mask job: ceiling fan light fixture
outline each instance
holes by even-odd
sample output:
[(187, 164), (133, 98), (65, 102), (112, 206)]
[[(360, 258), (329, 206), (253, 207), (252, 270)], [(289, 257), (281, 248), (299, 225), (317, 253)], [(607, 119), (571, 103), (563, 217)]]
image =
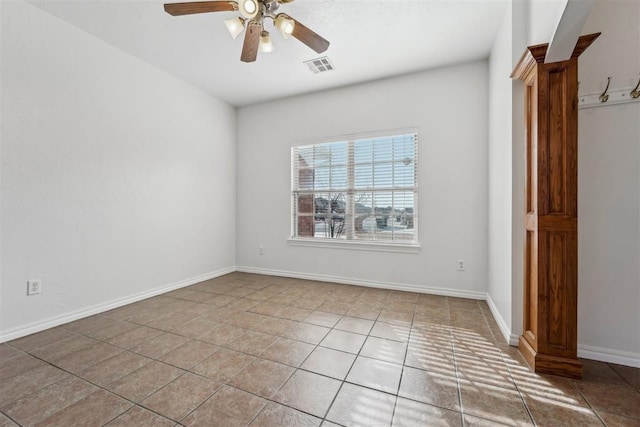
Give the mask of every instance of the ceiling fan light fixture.
[(271, 38), (268, 32), (263, 30), (261, 34), (259, 48), (260, 52), (265, 53), (269, 53), (274, 51), (275, 47), (271, 40)]
[(281, 14), (276, 17), (275, 21), (275, 25), (277, 29), (281, 32), (284, 38), (287, 39), (291, 36), (294, 30), (295, 26), (295, 21), (294, 21), (285, 15)]
[(229, 32), (233, 39), (236, 39), (237, 37), (244, 29), (245, 20), (240, 17), (229, 19), (224, 21), (224, 22)]
[(259, 7), (258, 0), (240, 0), (239, 5), (239, 10), (242, 15), (247, 19), (252, 19), (257, 16), (259, 11)]

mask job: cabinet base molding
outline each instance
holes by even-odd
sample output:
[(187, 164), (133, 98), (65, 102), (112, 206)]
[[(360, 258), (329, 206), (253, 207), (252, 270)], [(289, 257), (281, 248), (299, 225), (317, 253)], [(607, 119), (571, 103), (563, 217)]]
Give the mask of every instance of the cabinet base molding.
[(538, 353), (523, 336), (520, 336), (518, 348), (528, 364), (537, 373), (548, 374), (577, 379), (582, 378), (582, 363), (576, 358), (567, 357)]

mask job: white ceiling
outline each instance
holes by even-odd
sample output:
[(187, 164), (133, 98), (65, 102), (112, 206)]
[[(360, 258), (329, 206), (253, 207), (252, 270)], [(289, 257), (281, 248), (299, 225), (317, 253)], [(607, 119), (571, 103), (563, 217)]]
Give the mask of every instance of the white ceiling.
[[(31, 3), (114, 46), (195, 86), (235, 106), (239, 106), (387, 77), (457, 63), (487, 58), (504, 14), (507, 0), (298, 0), (281, 6), (278, 12), (285, 12), (330, 41), (331, 45), (326, 53), (336, 70), (314, 75), (302, 62), (320, 56), (294, 38), (284, 40), (277, 31), (271, 31), (276, 51), (269, 54), (259, 54), (256, 63), (242, 63), (240, 59), (244, 33), (234, 40), (229, 36), (223, 21), (239, 14), (235, 11), (173, 17), (163, 11), (163, 0), (76, 0), (70, 1), (48, 0), (32, 0)], [(272, 30), (271, 21), (266, 21), (266, 30)]]

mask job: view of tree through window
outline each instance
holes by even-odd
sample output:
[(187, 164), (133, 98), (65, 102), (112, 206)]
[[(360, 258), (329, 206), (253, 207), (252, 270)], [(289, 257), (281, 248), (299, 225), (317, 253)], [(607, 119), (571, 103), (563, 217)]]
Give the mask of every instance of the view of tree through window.
[(378, 136), (366, 138), (299, 146), (292, 148), (293, 216), (293, 237), (304, 238), (336, 239), (376, 241), (391, 243), (417, 243), (416, 217), (417, 193), (417, 133), (406, 133), (401, 135)]

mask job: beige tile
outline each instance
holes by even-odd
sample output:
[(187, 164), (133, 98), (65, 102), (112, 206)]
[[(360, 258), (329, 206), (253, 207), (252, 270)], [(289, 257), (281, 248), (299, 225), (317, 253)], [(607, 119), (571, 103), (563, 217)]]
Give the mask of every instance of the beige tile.
[(286, 306), (278, 312), (277, 316), (283, 318), (296, 321), (301, 321), (307, 317), (312, 311), (308, 309), (301, 308), (293, 306)]
[(318, 310), (325, 312), (332, 313), (336, 314), (340, 316), (344, 315), (351, 307), (350, 303), (335, 301), (325, 301), (317, 307), (317, 311)]
[(131, 403), (119, 397), (104, 390), (98, 390), (98, 391), (56, 413), (50, 417), (35, 425), (51, 427), (58, 426), (62, 427), (77, 426), (87, 426), (102, 425), (116, 417), (127, 410), (132, 406)]
[(259, 303), (257, 301), (245, 298), (242, 298), (228, 304), (225, 306), (226, 308), (241, 311), (245, 311), (250, 309)]
[(155, 361), (145, 365), (141, 368), (125, 376), (114, 382), (107, 387), (110, 391), (135, 402), (139, 402), (143, 400), (184, 373), (184, 371), (169, 365)]
[(397, 394), (403, 366), (391, 363), (359, 356), (358, 356), (351, 369), (346, 379), (346, 381), (385, 392)]
[(72, 373), (76, 374), (86, 369), (112, 357), (124, 351), (123, 349), (104, 342), (98, 342), (98, 343), (90, 347), (83, 349), (59, 359), (54, 362), (55, 365)]
[(538, 426), (555, 425), (581, 427), (602, 427), (602, 422), (590, 408), (565, 404), (557, 401), (535, 396), (529, 396), (524, 399), (534, 420)]
[(204, 315), (203, 317), (212, 322), (219, 323), (225, 323), (232, 324), (233, 319), (238, 316), (243, 314), (243, 312), (229, 308), (222, 307), (215, 310)]
[(118, 320), (113, 318), (99, 314), (92, 316), (88, 317), (63, 325), (64, 328), (78, 333), (83, 333), (90, 330), (104, 327), (116, 322)]
[(277, 313), (285, 307), (284, 305), (266, 301), (257, 304), (250, 308), (249, 311), (260, 314), (272, 316), (276, 316)]
[(37, 348), (46, 346), (70, 337), (77, 336), (74, 332), (68, 330), (61, 327), (57, 327), (33, 334), (17, 339), (10, 341), (9, 344), (22, 350), (29, 352)]
[(191, 340), (189, 338), (169, 333), (163, 333), (159, 335), (131, 348), (130, 351), (140, 354), (147, 357), (157, 359)]
[(320, 343), (330, 330), (329, 328), (324, 327), (310, 324), (300, 323), (295, 326), (284, 334), (285, 337), (296, 340), (316, 345)]
[(0, 414), (0, 427), (12, 427), (17, 426), (15, 427), (19, 426), (16, 424), (7, 417), (1, 413)]
[(208, 302), (205, 303), (219, 307), (222, 307), (233, 302), (237, 300), (235, 297), (226, 295), (217, 295), (212, 298), (206, 301)]
[(404, 427), (427, 426), (439, 427), (462, 426), (462, 417), (460, 413), (419, 402), (414, 401), (398, 397), (394, 413), (392, 427)]
[(256, 357), (239, 352), (223, 348), (201, 363), (192, 369), (192, 372), (205, 376), (214, 380), (226, 383), (236, 375), (246, 366), (253, 361)]
[(583, 373), (582, 382), (591, 382), (624, 385), (628, 383), (609, 365), (607, 363), (593, 360), (584, 359), (580, 359), (583, 367)]
[(378, 321), (374, 325), (370, 333), (371, 336), (399, 341), (408, 341), (409, 337), (410, 330), (410, 326), (403, 324), (397, 324), (386, 323)]
[(600, 417), (604, 422), (607, 427), (640, 427), (640, 419), (634, 419), (602, 411), (596, 411)]
[(235, 350), (254, 355), (259, 355), (267, 349), (271, 345), (277, 341), (279, 337), (251, 330), (247, 330), (247, 332), (242, 336), (226, 345), (226, 347)]
[(176, 366), (180, 368), (189, 370), (199, 364), (219, 350), (220, 347), (200, 341), (192, 340), (163, 355), (158, 359), (161, 361)]
[(179, 289), (165, 294), (166, 296), (170, 296), (172, 297), (200, 303), (204, 302), (212, 298), (214, 296), (209, 293), (192, 290), (187, 289)]
[(118, 335), (107, 340), (109, 343), (125, 349), (129, 349), (139, 344), (144, 341), (148, 340), (162, 334), (162, 331), (143, 326), (139, 326), (139, 327)]
[(239, 339), (247, 330), (240, 328), (227, 324), (222, 324), (213, 329), (208, 333), (201, 337), (201, 340), (215, 345), (222, 346), (226, 345), (232, 341)]
[(132, 323), (124, 321), (119, 321), (112, 323), (105, 326), (87, 331), (84, 334), (90, 337), (105, 341), (109, 339), (139, 327), (139, 325)]
[(265, 398), (270, 398), (274, 395), (293, 373), (295, 369), (286, 365), (267, 360), (258, 358), (248, 365), (227, 384), (237, 388)]
[(140, 307), (131, 314), (124, 319), (130, 322), (135, 323), (142, 325), (145, 325), (156, 320), (160, 319), (169, 315), (171, 313), (161, 308), (147, 307)]
[(347, 311), (345, 315), (351, 317), (359, 318), (369, 320), (376, 320), (381, 312), (381, 308), (377, 308), (368, 306), (363, 306), (359, 305), (357, 306), (353, 306)]
[(465, 380), (460, 380), (461, 402), (463, 413), (491, 420), (505, 424), (519, 426), (528, 426), (533, 424), (526, 410), (518, 392), (514, 390), (502, 388), (487, 384)]
[(515, 389), (515, 383), (507, 366), (500, 355), (496, 357), (480, 357), (470, 354), (457, 352), (455, 355), (456, 365), (458, 376), (469, 380), (482, 382), (504, 388), (508, 388)]
[(373, 320), (362, 319), (354, 317), (345, 316), (340, 319), (340, 321), (335, 325), (335, 329), (361, 334), (367, 335), (370, 331), (373, 326), (374, 322)]
[(28, 354), (24, 354), (17, 357), (12, 358), (8, 360), (4, 360), (0, 361), (0, 377), (4, 383), (11, 378), (41, 367), (46, 366), (46, 363)]
[(555, 401), (559, 404), (575, 406), (588, 406), (588, 404), (579, 392), (572, 381), (568, 379), (555, 376), (536, 374), (527, 367), (521, 370), (511, 367), (510, 371), (518, 388), (522, 395), (527, 396), (533, 396)]
[(284, 338), (280, 338), (277, 342), (272, 345), (261, 354), (261, 357), (267, 359), (271, 360), (292, 366), (297, 367), (301, 364), (314, 349), (314, 345)]
[(256, 292), (256, 290), (255, 289), (247, 288), (237, 288), (230, 290), (225, 294), (241, 298), (243, 298)]
[(449, 305), (450, 310), (458, 309), (465, 310), (479, 310), (480, 308), (477, 300), (461, 298), (453, 297), (447, 297), (448, 307)]
[(402, 301), (388, 301), (384, 306), (384, 310), (397, 312), (400, 313), (404, 313), (413, 314), (416, 308), (416, 304), (414, 303)]
[(322, 347), (317, 347), (309, 356), (300, 367), (300, 368), (341, 380), (345, 378), (356, 356), (353, 354)]
[(32, 425), (51, 416), (55, 413), (65, 408), (82, 399), (88, 395), (98, 390), (99, 388), (75, 377), (71, 377), (53, 384), (23, 398), (4, 408), (3, 411), (13, 419), (22, 425)]
[(156, 392), (146, 399), (142, 401), (142, 405), (168, 418), (179, 421), (221, 388), (222, 384), (200, 376), (189, 373), (186, 373)]
[(108, 427), (129, 427), (133, 426), (138, 427), (171, 427), (175, 426), (175, 422), (160, 416), (138, 406), (134, 406), (126, 412), (105, 425)]
[(340, 382), (336, 380), (309, 372), (298, 370), (276, 394), (272, 399), (276, 401), (299, 410), (319, 417), (323, 417), (337, 393), (340, 386)]
[(330, 328), (334, 327), (336, 323), (341, 319), (341, 315), (336, 314), (327, 312), (319, 311), (313, 311), (304, 320), (305, 323), (307, 323)]
[(78, 376), (98, 385), (104, 387), (142, 367), (152, 361), (151, 359), (126, 351), (111, 358), (101, 362), (80, 372)]
[(265, 316), (259, 324), (254, 325), (253, 329), (267, 334), (274, 335), (282, 336), (289, 330), (293, 327), (299, 323), (290, 320), (279, 318), (272, 317), (268, 316)]
[(282, 405), (276, 403), (270, 402), (260, 413), (251, 424), (252, 427), (279, 427), (284, 426), (307, 427), (318, 427), (322, 421), (321, 419)]
[(88, 348), (98, 343), (99, 341), (79, 335), (76, 335), (31, 351), (32, 354), (40, 358), (49, 362), (54, 362), (74, 353)]
[(0, 408), (23, 397), (35, 392), (49, 385), (70, 377), (70, 375), (59, 369), (50, 365), (44, 364), (41, 366), (11, 377), (1, 377), (0, 386)]
[(197, 319), (201, 315), (194, 314), (190, 314), (179, 312), (173, 312), (167, 316), (157, 320), (150, 322), (147, 326), (152, 328), (161, 330), (167, 332), (175, 332), (177, 326), (190, 321)]
[(399, 325), (410, 326), (413, 320), (413, 313), (400, 312), (383, 309), (378, 316), (377, 321), (382, 322)]
[(207, 336), (214, 329), (221, 325), (220, 323), (209, 320), (208, 315), (207, 318), (202, 317), (177, 325), (173, 329), (173, 333), (190, 338), (203, 341), (203, 338)]
[(5, 362), (15, 357), (21, 356), (25, 354), (24, 352), (5, 343), (0, 344), (0, 367)]
[(592, 382), (576, 382), (576, 386), (581, 393), (594, 409), (606, 411), (615, 414), (632, 418), (640, 419), (640, 394), (632, 389), (628, 384), (622, 385), (606, 383), (593, 383)]
[(356, 354), (359, 352), (366, 338), (366, 336), (340, 330), (335, 329), (330, 331), (320, 344), (321, 346)]
[(380, 338), (369, 336), (361, 349), (360, 355), (372, 358), (386, 361), (398, 364), (403, 364), (404, 362), (407, 346), (407, 342), (396, 341)]
[(355, 385), (344, 383), (330, 409), (327, 415), (327, 419), (336, 423), (347, 426), (389, 426), (392, 420), (395, 401), (395, 396)]
[(619, 375), (630, 385), (637, 391), (640, 391), (640, 368), (633, 367), (620, 365), (609, 363), (609, 367), (615, 371)]
[(181, 423), (188, 427), (195, 426), (217, 427), (242, 426), (249, 424), (263, 408), (267, 404), (265, 400), (253, 395), (231, 387), (224, 387), (184, 419)]
[[(513, 424), (506, 424), (498, 422), (494, 420), (489, 420), (469, 415), (463, 415), (464, 423), (464, 427), (487, 427), (504, 426), (515, 425)], [(533, 426), (533, 424), (520, 423), (522, 426), (529, 425)]]
[(459, 401), (457, 379), (452, 376), (448, 376), (433, 372), (421, 370), (405, 366), (402, 376), (399, 392), (399, 396), (448, 409), (459, 411), (460, 407)]

